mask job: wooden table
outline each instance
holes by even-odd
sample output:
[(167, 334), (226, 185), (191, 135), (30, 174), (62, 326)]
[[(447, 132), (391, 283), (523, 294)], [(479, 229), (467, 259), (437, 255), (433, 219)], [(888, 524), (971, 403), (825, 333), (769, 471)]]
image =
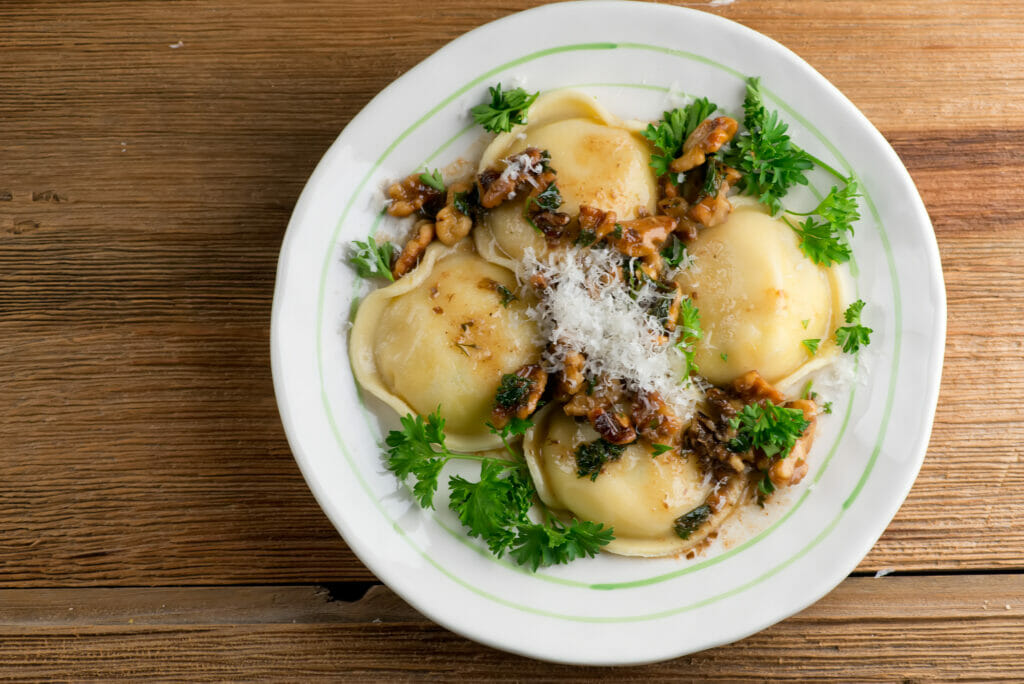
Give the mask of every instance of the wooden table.
[(466, 30), (535, 3), (513, 0), (497, 8), (470, 0), (310, 2), (8, 2), (0, 4), (0, 659), (0, 675), (29, 679), (140, 676), (204, 679), (349, 677), (642, 678), (970, 678), (1024, 676), (1024, 385), (1024, 181), (1024, 5), (1016, 0), (854, 2), (739, 0), (731, 4), (689, 3), (759, 30), (795, 50), (847, 94), (894, 144), (920, 188), (938, 235), (949, 298), (949, 329), (942, 391), (930, 450), (916, 485), (894, 522), (851, 578), (807, 611), (742, 642), (655, 666), (613, 671), (551, 666), (480, 647), (431, 624), (379, 584), (346, 547), (315, 503), (293, 462), (279, 422), (270, 378), (268, 328), (277, 253), (294, 200), (321, 154), (356, 112), (391, 80)]

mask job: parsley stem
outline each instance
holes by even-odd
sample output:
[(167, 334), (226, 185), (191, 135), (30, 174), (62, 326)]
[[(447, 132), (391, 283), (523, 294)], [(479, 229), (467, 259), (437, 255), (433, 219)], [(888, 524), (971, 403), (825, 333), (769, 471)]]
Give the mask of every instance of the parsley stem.
[(521, 462), (507, 461), (500, 459), (470, 454), (465, 454), (457, 452), (446, 451), (444, 454), (449, 460), (454, 459), (480, 462), (493, 461), (499, 464), (503, 467), (512, 468), (517, 468), (521, 466)]
[(848, 181), (848, 177), (842, 174), (830, 165), (803, 149), (799, 150), (812, 162), (845, 183)]

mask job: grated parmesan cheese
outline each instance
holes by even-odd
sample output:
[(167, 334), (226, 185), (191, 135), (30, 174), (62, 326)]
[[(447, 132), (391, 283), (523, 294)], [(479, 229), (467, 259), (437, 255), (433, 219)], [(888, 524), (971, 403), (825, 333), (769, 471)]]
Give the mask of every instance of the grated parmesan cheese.
[(604, 374), (623, 380), (631, 389), (657, 391), (684, 421), (692, 416), (695, 404), (702, 396), (702, 389), (680, 375), (686, 363), (683, 355), (672, 343), (659, 345), (656, 338), (664, 331), (659, 321), (648, 313), (649, 308), (658, 298), (665, 297), (648, 282), (637, 292), (635, 300), (616, 273), (623, 256), (611, 249), (572, 249), (538, 258), (532, 250), (527, 250), (522, 260), (518, 276), (523, 282), (538, 274), (548, 283), (536, 306), (527, 310), (527, 316), (536, 322), (545, 338), (560, 342), (545, 352), (542, 362), (549, 373), (563, 369), (565, 353), (573, 349), (587, 356), (587, 371), (594, 375)]

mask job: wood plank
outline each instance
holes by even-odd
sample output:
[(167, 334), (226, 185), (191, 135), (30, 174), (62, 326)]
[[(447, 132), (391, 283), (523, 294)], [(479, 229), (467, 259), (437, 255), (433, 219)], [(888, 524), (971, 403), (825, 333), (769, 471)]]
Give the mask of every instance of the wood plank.
[[(4, 152), (0, 172), (0, 459), (5, 475), (0, 481), (0, 586), (124, 585), (371, 580), (315, 505), (291, 459), (277, 418), (267, 361), (269, 312), (277, 251), (294, 199), (319, 156), (346, 122), (389, 80), (467, 29), (532, 3), (516, 2), (497, 7), (443, 0), (427, 8), (401, 3), (384, 15), (375, 1), (292, 3), (264, 0), (248, 3), (7, 3), (0, 10), (0, 136)], [(1006, 0), (981, 4), (893, 1), (879, 8), (852, 1), (783, 3), (745, 0), (713, 9), (789, 44), (845, 91), (894, 143), (917, 182), (935, 223), (947, 279), (950, 319), (943, 389), (929, 456), (909, 500), (860, 569), (1024, 568), (1024, 516), (1022, 334), (1020, 277), (1024, 271), (1024, 189), (1018, 181), (1024, 156), (1024, 5)], [(971, 25), (970, 40), (951, 33), (951, 27)], [(979, 211), (979, 175), (985, 179), (985, 207)]]
[(0, 677), (15, 679), (149, 677), (191, 680), (278, 678), (288, 679), (483, 678), (490, 680), (590, 680), (608, 675), (623, 680), (662, 681), (685, 679), (737, 681), (843, 679), (861, 681), (917, 678), (940, 679), (1017, 679), (1022, 665), (1019, 645), (1024, 637), (1024, 575), (851, 578), (810, 609), (741, 642), (659, 664), (610, 670), (547, 664), (482, 647), (435, 626), (382, 587), (373, 587), (364, 599), (351, 603), (331, 600), (327, 592), (314, 586), (211, 588), (0, 590)]

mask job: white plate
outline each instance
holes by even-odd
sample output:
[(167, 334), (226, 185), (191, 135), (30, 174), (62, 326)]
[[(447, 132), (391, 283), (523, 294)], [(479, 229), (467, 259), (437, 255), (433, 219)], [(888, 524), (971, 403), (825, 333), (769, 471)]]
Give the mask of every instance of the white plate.
[[(906, 170), (882, 136), (840, 92), (792, 52), (750, 29), (710, 14), (659, 5), (616, 2), (580, 2), (544, 6), (485, 25), (452, 42), (385, 89), (356, 116), (323, 157), (297, 203), (281, 250), (272, 318), (272, 372), (281, 415), (295, 457), (318, 502), (358, 556), (383, 581), (422, 613), (457, 633), (501, 649), (551, 661), (593, 664), (643, 663), (677, 656), (743, 638), (805, 608), (839, 583), (871, 548), (909, 492), (925, 453), (939, 387), (945, 331), (945, 298), (937, 247), (928, 216)], [(364, 238), (380, 219), (382, 184), (425, 164), (440, 168), (460, 157), (473, 158), (483, 133), (469, 119), (468, 108), (484, 100), (488, 84), (524, 82), (530, 91), (575, 86), (598, 95), (602, 104), (623, 117), (658, 118), (672, 86), (694, 95), (706, 95), (729, 111), (740, 110), (745, 75), (761, 75), (772, 107), (780, 110), (798, 144), (843, 171), (856, 173), (865, 194), (855, 241), (857, 295), (869, 302), (865, 323), (875, 329), (859, 382), (836, 406), (812, 454), (812, 471), (804, 486), (765, 530), (714, 555), (694, 559), (626, 559), (607, 555), (533, 573), (491, 558), (466, 536), (440, 496), (437, 511), (421, 511), (381, 464), (381, 435), (394, 416), (374, 402), (363, 403), (347, 363), (347, 321), (353, 300), (368, 290), (343, 261), (350, 240)], [(827, 192), (828, 178), (816, 175), (813, 182)]]

